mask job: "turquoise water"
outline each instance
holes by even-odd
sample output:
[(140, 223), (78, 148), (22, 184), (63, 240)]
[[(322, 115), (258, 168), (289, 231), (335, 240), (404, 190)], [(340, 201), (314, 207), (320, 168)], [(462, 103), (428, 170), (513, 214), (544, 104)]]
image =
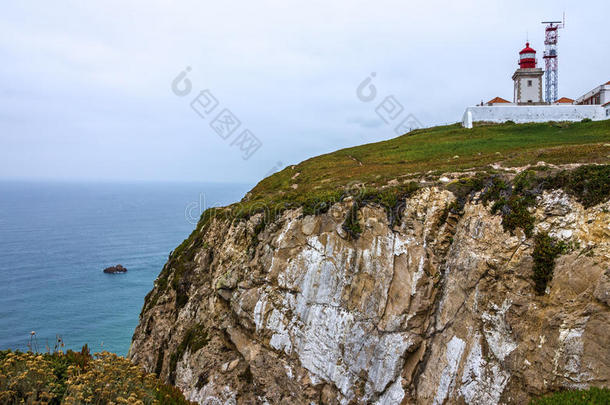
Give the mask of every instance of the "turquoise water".
[[(39, 348), (43, 352), (47, 343), (52, 349), (57, 335), (61, 336), (67, 348), (78, 349), (86, 342), (93, 351), (107, 350), (123, 355), (127, 353), (144, 299), (172, 249), (188, 236), (195, 224), (186, 217), (199, 215), (202, 206), (226, 204), (239, 200), (251, 186), (244, 185), (144, 183), (124, 184), (108, 184), (13, 182), (0, 182), (0, 349), (27, 349), (31, 331), (35, 331)], [(109, 275), (102, 272), (104, 268), (119, 263), (129, 269), (126, 274)]]

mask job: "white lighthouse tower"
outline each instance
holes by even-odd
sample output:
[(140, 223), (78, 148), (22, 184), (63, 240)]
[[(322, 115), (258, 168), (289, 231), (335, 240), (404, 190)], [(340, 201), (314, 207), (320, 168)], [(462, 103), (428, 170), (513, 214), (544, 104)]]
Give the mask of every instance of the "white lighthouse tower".
[(536, 52), (527, 42), (525, 48), (520, 51), (519, 68), (514, 73), (512, 78), (514, 82), (514, 103), (521, 105), (527, 105), (544, 104), (542, 89), (543, 76), (544, 72), (541, 68), (537, 68)]

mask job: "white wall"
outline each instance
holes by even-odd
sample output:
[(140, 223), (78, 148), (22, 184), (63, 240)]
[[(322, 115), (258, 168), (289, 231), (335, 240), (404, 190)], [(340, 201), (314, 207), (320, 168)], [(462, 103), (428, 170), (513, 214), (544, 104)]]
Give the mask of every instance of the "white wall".
[[(473, 122), (487, 122), (502, 123), (510, 120), (516, 123), (559, 121), (579, 121), (585, 118), (589, 118), (593, 120), (600, 120), (609, 119), (610, 117), (606, 115), (606, 109), (598, 105), (544, 105), (540, 106), (478, 106), (468, 107), (465, 112), (464, 117), (466, 117), (468, 112), (471, 112)], [(464, 120), (462, 125), (467, 126)]]

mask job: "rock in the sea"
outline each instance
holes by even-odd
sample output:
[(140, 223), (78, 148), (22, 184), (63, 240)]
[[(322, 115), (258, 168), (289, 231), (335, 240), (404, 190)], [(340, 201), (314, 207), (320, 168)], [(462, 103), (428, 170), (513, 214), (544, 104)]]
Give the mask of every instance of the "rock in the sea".
[(112, 274), (125, 273), (127, 272), (127, 269), (120, 264), (118, 264), (115, 266), (108, 267), (103, 270), (104, 273)]

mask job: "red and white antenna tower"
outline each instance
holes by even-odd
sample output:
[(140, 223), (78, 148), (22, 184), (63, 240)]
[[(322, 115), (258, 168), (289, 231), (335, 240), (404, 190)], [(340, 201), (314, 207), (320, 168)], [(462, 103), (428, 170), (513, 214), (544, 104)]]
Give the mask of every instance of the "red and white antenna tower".
[(544, 53), (545, 67), (545, 99), (547, 103), (554, 103), (558, 98), (558, 59), (557, 44), (559, 35), (558, 34), (558, 29), (565, 28), (565, 12), (562, 21), (550, 21), (542, 22), (543, 24), (547, 24), (545, 31), (545, 49)]

